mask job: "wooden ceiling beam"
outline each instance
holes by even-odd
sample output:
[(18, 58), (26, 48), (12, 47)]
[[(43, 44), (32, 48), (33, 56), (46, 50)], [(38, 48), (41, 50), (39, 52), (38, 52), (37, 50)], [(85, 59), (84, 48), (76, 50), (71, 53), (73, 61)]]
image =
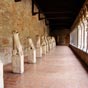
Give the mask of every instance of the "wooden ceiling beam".
[(44, 14), (73, 14), (75, 12), (71, 11), (61, 11), (57, 12), (44, 12)]
[(20, 2), (22, 0), (15, 0), (15, 2)]
[(70, 26), (67, 24), (63, 24), (57, 23), (59, 24), (49, 24), (53, 26), (53, 25), (58, 26)]
[(50, 18), (45, 17), (49, 20), (58, 19), (58, 20), (61, 19), (59, 20), (63, 19), (62, 20), (66, 19), (67, 19), (67, 20), (72, 18), (70, 17), (48, 17)]
[(67, 22), (68, 23), (60, 23), (62, 22), (56, 23), (50, 23), (52, 22), (48, 23), (53, 26), (69, 26), (71, 25)]

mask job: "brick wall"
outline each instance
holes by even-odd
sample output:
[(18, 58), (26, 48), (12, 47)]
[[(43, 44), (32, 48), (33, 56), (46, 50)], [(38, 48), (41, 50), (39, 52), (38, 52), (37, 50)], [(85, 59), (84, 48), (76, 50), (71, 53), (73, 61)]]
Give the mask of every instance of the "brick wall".
[(12, 45), (12, 33), (15, 29), (16, 30), (19, 32), (20, 36), (21, 42), (24, 48), (27, 47), (28, 43), (27, 42), (26, 37), (31, 36), (33, 40), (35, 45), (35, 37), (38, 33), (41, 36), (45, 34), (47, 35), (47, 31), (48, 29), (45, 24), (44, 20), (40, 21), (38, 19), (38, 15), (34, 16), (32, 16), (31, 9), (32, 11), (31, 7), (32, 8), (31, 0), (21, 0), (21, 2), (13, 2), (16, 0), (0, 0), (0, 57), (5, 64), (9, 63), (10, 62), (11, 62)]

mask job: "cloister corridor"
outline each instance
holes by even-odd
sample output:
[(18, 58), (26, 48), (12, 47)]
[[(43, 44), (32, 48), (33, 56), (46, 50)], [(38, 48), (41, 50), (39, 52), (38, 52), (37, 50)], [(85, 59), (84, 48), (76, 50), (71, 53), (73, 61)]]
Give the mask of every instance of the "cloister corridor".
[(11, 69), (11, 65), (8, 65), (4, 67), (4, 78), (5, 84), (4, 82), (5, 88), (88, 88), (88, 71), (85, 66), (81, 63), (71, 50), (69, 47), (65, 46), (58, 46), (52, 50), (48, 53), (46, 54), (48, 55), (41, 57), (43, 58), (37, 58), (37, 64), (28, 64), (27, 61), (27, 56), (25, 59), (25, 69), (24, 74), (16, 74), (12, 73)]

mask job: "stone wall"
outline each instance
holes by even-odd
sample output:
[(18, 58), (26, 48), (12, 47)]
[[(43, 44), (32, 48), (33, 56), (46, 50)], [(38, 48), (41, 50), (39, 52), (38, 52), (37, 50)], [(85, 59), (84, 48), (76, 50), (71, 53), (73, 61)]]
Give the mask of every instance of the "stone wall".
[(12, 33), (15, 29), (16, 30), (18, 31), (20, 35), (20, 39), (22, 44), (24, 48), (25, 49), (28, 45), (27, 39), (25, 39), (29, 36), (32, 37), (32, 38), (34, 42), (35, 45), (35, 39), (36, 39), (35, 37), (37, 34), (41, 36), (45, 34), (47, 35), (47, 31), (48, 29), (45, 24), (44, 20), (40, 21), (38, 19), (38, 15), (32, 16), (31, 9), (32, 11), (32, 4), (31, 0), (21, 0), (21, 2), (15, 2), (15, 0), (0, 0), (0, 58), (3, 62), (5, 64), (9, 63), (10, 61), (11, 63), (12, 47)]
[(88, 66), (88, 54), (85, 52), (71, 45), (70, 44), (70, 48), (74, 51), (77, 56), (79, 56)]

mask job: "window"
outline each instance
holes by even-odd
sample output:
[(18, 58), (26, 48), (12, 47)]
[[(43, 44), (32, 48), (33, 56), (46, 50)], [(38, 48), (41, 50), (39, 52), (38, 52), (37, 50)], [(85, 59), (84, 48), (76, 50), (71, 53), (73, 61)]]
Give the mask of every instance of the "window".
[(82, 50), (88, 53), (88, 20), (87, 19), (83, 17), (83, 18), (79, 23), (75, 29), (74, 27), (74, 29), (70, 34), (70, 44), (75, 45), (73, 46), (77, 47)]
[(81, 48), (81, 41), (82, 37), (81, 39), (82, 36), (81, 35), (82, 33), (80, 25), (78, 27), (78, 48)]
[(85, 28), (84, 31), (84, 51), (88, 50), (87, 49), (87, 29), (86, 31), (87, 27), (87, 20), (85, 18), (84, 23)]
[(73, 46), (77, 46), (77, 28), (75, 28), (75, 29), (70, 35), (70, 44), (75, 45)]

